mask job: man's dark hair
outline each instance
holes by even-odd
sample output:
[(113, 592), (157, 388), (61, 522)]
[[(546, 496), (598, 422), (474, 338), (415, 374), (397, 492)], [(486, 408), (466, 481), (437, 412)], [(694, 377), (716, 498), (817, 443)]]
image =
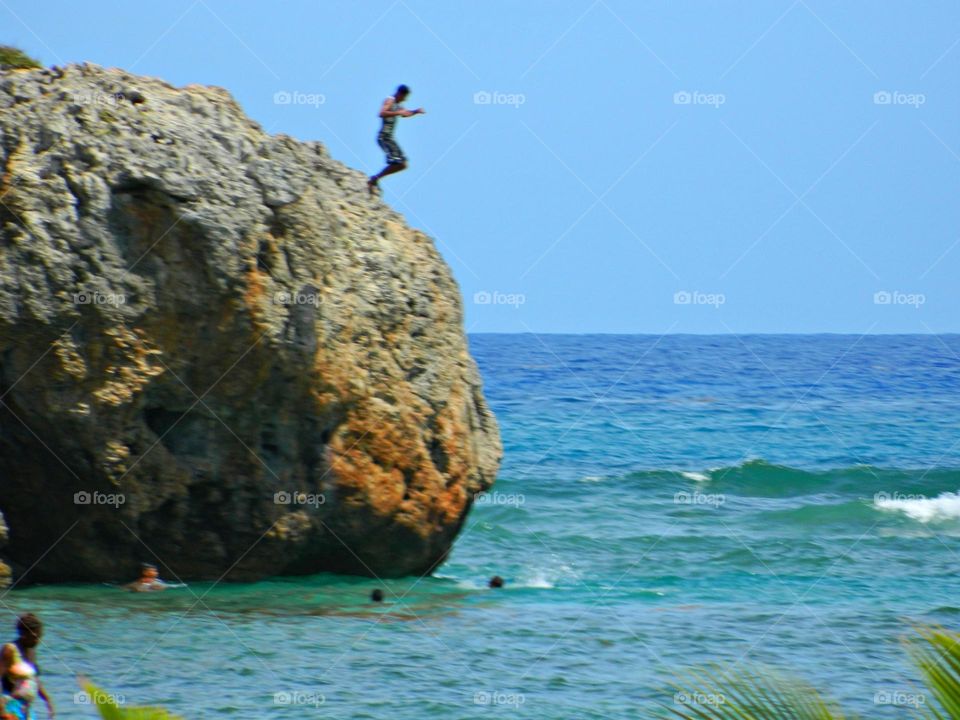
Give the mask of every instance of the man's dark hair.
[(406, 94), (410, 94), (410, 88), (405, 84), (400, 84), (397, 88), (395, 95)]
[(374, 602), (382, 602), (384, 598), (383, 592), (380, 588), (375, 588), (371, 593), (371, 600)]
[(150, 563), (144, 562), (145, 563), (141, 563), (141, 572), (143, 572), (149, 570), (157, 570), (156, 566)]
[(39, 639), (42, 633), (43, 626), (42, 622), (37, 616), (32, 613), (27, 613), (20, 616), (17, 621), (16, 628), (18, 635), (22, 637), (28, 636), (32, 636)]
[(502, 588), (504, 584), (504, 579), (497, 574), (490, 579), (489, 584), (489, 588)]

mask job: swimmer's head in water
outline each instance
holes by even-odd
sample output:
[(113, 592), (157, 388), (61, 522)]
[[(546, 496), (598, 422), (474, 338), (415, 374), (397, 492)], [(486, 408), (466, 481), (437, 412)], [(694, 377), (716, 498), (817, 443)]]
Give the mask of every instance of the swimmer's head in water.
[(39, 618), (32, 613), (27, 613), (20, 616), (17, 621), (16, 628), (22, 647), (33, 647), (39, 644), (42, 637), (43, 629), (43, 625)]
[(158, 578), (158, 572), (157, 568), (153, 564), (147, 563), (143, 563), (141, 566), (141, 578), (149, 580), (154, 580)]
[(489, 588), (502, 588), (504, 584), (503, 578), (498, 575), (491, 577), (489, 584)]
[(383, 602), (384, 596), (382, 589), (376, 588), (371, 593), (370, 597), (371, 601), (376, 602)]

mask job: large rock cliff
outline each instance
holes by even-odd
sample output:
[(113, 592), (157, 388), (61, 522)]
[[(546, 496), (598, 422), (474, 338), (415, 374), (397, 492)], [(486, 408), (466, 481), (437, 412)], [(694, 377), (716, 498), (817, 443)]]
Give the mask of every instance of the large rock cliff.
[(321, 144), (265, 134), (222, 88), (194, 86), (176, 88), (159, 80), (87, 64), (73, 67), (0, 72), (0, 508), (10, 528), (4, 556), (25, 581), (111, 580), (131, 574), (140, 560), (151, 560), (181, 578), (248, 579), (270, 575), (333, 571), (390, 576), (429, 572), (445, 557), (476, 494), (492, 485), (501, 455), (499, 433), (465, 342), (459, 289), (429, 236), (408, 227), (401, 216), (367, 195), (364, 176), (332, 159)]

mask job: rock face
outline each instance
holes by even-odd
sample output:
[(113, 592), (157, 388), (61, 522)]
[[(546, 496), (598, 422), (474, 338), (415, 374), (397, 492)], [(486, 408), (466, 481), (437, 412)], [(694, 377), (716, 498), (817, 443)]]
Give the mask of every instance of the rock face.
[(0, 506), (11, 531), (4, 555), (25, 582), (117, 579), (130, 576), (144, 559), (181, 578), (241, 579), (329, 571), (391, 576), (428, 573), (445, 557), (475, 497), (493, 483), (501, 455), (500, 437), (463, 334), (460, 292), (431, 240), (366, 192), (364, 176), (331, 159), (323, 146), (265, 134), (222, 88), (191, 86), (179, 89), (161, 81), (91, 65), (0, 72)]
[[(5, 588), (9, 586), (11, 581), (11, 568), (4, 562), (0, 560), (0, 588)], [(8, 537), (8, 529), (1, 513), (0, 515), (0, 547), (6, 544)]]

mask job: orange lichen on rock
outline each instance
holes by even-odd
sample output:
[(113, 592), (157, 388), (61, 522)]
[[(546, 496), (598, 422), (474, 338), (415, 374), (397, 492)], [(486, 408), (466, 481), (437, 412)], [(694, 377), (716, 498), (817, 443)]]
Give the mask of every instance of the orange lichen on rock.
[(405, 408), (392, 407), (377, 398), (365, 398), (351, 407), (344, 422), (330, 441), (330, 466), (340, 489), (353, 502), (362, 503), (378, 514), (386, 517), (394, 513), (407, 492), (407, 481), (422, 473), (429, 460), (418, 427), (415, 413)]
[(118, 485), (123, 476), (128, 472), (128, 462), (130, 455), (130, 448), (126, 445), (116, 440), (109, 440), (101, 453), (101, 462), (107, 476), (114, 484)]
[(244, 306), (248, 311), (255, 327), (264, 330), (268, 329), (264, 304), (270, 300), (266, 296), (265, 286), (268, 279), (258, 268), (254, 260), (249, 266), (245, 274), (246, 282), (243, 295)]
[(438, 413), (435, 424), (435, 439), (442, 447), (446, 462), (444, 473), (446, 480), (446, 489), (440, 496), (440, 506), (446, 522), (454, 522), (462, 513), (467, 500), (471, 466), (476, 462), (472, 456), (469, 430), (463, 417), (465, 400), (462, 382), (458, 382), (451, 391), (449, 403)]
[(277, 519), (265, 534), (264, 537), (273, 539), (289, 541), (308, 534), (311, 528), (311, 522), (307, 513), (301, 510), (297, 510), (286, 514)]
[(102, 404), (116, 406), (130, 402), (153, 377), (162, 374), (165, 370), (161, 363), (151, 363), (152, 356), (163, 354), (159, 350), (149, 347), (142, 330), (132, 330), (123, 325), (103, 330), (104, 335), (113, 339), (101, 345), (108, 364), (100, 374), (107, 379), (102, 386), (92, 393), (94, 398)]
[[(390, 406), (376, 398), (366, 399), (353, 406), (330, 444), (330, 467), (341, 490), (347, 490), (353, 502), (365, 504), (382, 516), (393, 516), (397, 522), (425, 535), (438, 527), (456, 523), (464, 511), (468, 499), (471, 459), (468, 432), (461, 416), (463, 411), (463, 393), (458, 389), (451, 394), (450, 402), (437, 415), (434, 442), (439, 444), (444, 467), (436, 467), (422, 432), (423, 408), (411, 393), (396, 406)], [(408, 395), (401, 386), (398, 394)]]
[(52, 343), (54, 355), (60, 362), (60, 368), (66, 375), (78, 380), (83, 379), (87, 373), (87, 369), (86, 364), (83, 358), (79, 353), (79, 349), (73, 339), (64, 334)]

